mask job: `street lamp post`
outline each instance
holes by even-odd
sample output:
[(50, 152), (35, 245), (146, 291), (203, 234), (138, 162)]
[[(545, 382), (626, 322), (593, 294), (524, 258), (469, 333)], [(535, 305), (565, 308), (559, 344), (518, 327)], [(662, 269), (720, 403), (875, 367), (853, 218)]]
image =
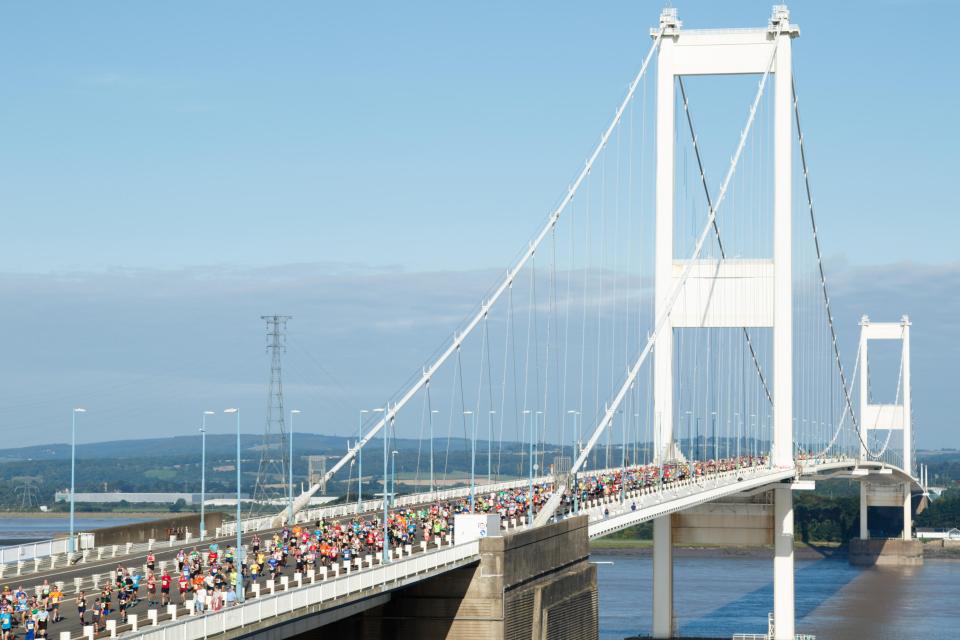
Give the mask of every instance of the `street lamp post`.
[(362, 447), (360, 447), (360, 441), (362, 438), (363, 415), (369, 413), (369, 410), (361, 409), (360, 412), (360, 418), (358, 426), (358, 438), (357, 442), (358, 450), (357, 454), (358, 468), (358, 490), (357, 513), (358, 515), (360, 511), (362, 498)]
[(357, 513), (359, 514), (361, 510), (362, 498), (362, 441), (363, 437), (362, 433), (363, 421), (363, 415), (369, 413), (381, 413), (385, 410), (382, 408), (375, 408), (371, 410), (362, 409), (360, 412), (360, 420), (358, 430), (358, 439), (357, 443), (358, 451), (357, 455), (358, 465), (358, 490)]
[(206, 418), (209, 415), (214, 415), (214, 411), (204, 411), (202, 417), (202, 424), (200, 428), (200, 432), (202, 437), (201, 474), (201, 494), (200, 517), (200, 541), (204, 541), (206, 532), (205, 523), (205, 491), (206, 487), (205, 478), (205, 464)]
[[(574, 416), (574, 424), (573, 435), (574, 439), (573, 456), (573, 465), (578, 460), (580, 453), (580, 448), (579, 435), (577, 430), (578, 420), (580, 412), (576, 410), (568, 410), (566, 414)], [(579, 490), (577, 480), (577, 475), (575, 472), (572, 479), (573, 495), (574, 495), (573, 506), (574, 513), (578, 513), (579, 503)]]
[(627, 476), (627, 423), (629, 419), (625, 413), (621, 411), (617, 411), (622, 415), (622, 435), (621, 470), (620, 495), (620, 501), (621, 505), (625, 503), (625, 488)]
[(287, 519), (288, 525), (292, 524), (294, 516), (293, 511), (293, 475), (294, 453), (293, 439), (294, 435), (294, 415), (301, 413), (299, 409), (292, 409), (290, 413), (289, 458), (288, 491), (288, 517)]
[(633, 446), (632, 463), (633, 467), (638, 465), (638, 445), (639, 437), (640, 413), (635, 411), (634, 416), (635, 420), (634, 422), (637, 428), (636, 435), (633, 441)]
[(496, 413), (496, 410), (489, 410), (488, 423), (488, 484), (492, 484), (492, 423), (493, 417)]
[(714, 446), (714, 460), (717, 460), (719, 456), (719, 447), (717, 431), (717, 411), (711, 412), (712, 420), (712, 427)]
[(472, 421), (471, 454), (470, 498), (470, 512), (475, 513), (475, 465), (476, 431), (476, 416), (472, 410), (467, 410), (463, 412), (465, 416), (470, 416)]
[(574, 441), (573, 452), (573, 458), (574, 462), (579, 456), (579, 437), (577, 431), (577, 424), (579, 412), (571, 409), (567, 411), (567, 415), (573, 416), (574, 422), (574, 426), (572, 433)]
[[(534, 455), (533, 451), (534, 441), (534, 434), (535, 428), (531, 426), (530, 431), (529, 454), (529, 472), (528, 495), (528, 524), (532, 524), (533, 520), (533, 465)], [(522, 412), (525, 417), (523, 421), (526, 421), (526, 416), (532, 414), (531, 410), (526, 409)]]
[(702, 454), (702, 460), (705, 460), (707, 456), (707, 440), (702, 430), (701, 425), (701, 418), (697, 416), (696, 421), (696, 434), (697, 438), (702, 438), (703, 443), (701, 448)]
[(87, 412), (84, 408), (77, 407), (73, 409), (72, 416), (71, 441), (71, 478), (70, 501), (70, 536), (68, 549), (71, 554), (76, 551), (75, 526), (75, 461), (76, 439), (76, 418), (77, 414)]
[(236, 469), (236, 535), (235, 566), (237, 575), (236, 586), (236, 592), (237, 602), (243, 603), (244, 599), (243, 574), (242, 573), (243, 568), (241, 510), (241, 448), (240, 425), (240, 410), (237, 408), (227, 408), (224, 413), (236, 415), (236, 454), (237, 458)]
[(736, 439), (736, 447), (737, 465), (739, 469), (739, 460), (741, 456), (741, 442), (743, 435), (742, 423), (740, 419), (740, 412), (734, 412), (734, 427), (736, 430), (737, 441)]
[[(382, 564), (388, 563), (390, 554), (388, 516), (387, 474), (388, 456), (388, 442), (389, 430), (384, 428), (383, 442), (384, 446), (383, 451), (383, 547)], [(392, 416), (390, 420), (392, 427), (394, 420)]]
[(430, 413), (430, 486), (431, 494), (435, 493), (434, 472), (434, 434), (433, 415), (439, 413), (439, 410), (431, 410)]
[(392, 507), (396, 505), (395, 499), (396, 493), (396, 456), (399, 452), (394, 449), (391, 453), (391, 482), (390, 501)]

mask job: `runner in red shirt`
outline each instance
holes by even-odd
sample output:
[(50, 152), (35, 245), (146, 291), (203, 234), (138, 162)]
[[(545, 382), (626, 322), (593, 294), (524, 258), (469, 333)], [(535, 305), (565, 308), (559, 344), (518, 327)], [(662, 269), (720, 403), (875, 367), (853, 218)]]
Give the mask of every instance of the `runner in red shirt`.
[(164, 571), (161, 577), (161, 605), (164, 606), (170, 604), (170, 600), (169, 593), (172, 579), (168, 572)]
[(153, 572), (149, 573), (147, 578), (148, 598), (148, 605), (156, 604), (156, 600), (154, 599), (156, 595), (156, 591), (157, 585), (155, 576)]
[(185, 576), (181, 572), (178, 582), (179, 591), (181, 598), (181, 603), (184, 603), (186, 600), (186, 593), (188, 586), (188, 581)]

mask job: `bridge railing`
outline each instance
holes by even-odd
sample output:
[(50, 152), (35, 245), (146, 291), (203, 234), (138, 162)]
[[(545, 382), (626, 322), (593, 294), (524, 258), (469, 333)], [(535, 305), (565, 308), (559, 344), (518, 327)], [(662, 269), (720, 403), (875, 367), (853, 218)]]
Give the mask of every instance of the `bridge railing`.
[(13, 563), (19, 561), (25, 561), (52, 555), (66, 553), (69, 542), (67, 538), (62, 538), (58, 539), (50, 539), (10, 546), (0, 547), (0, 564)]
[[(68, 538), (37, 542), (17, 547), (6, 547), (2, 550), (12, 549), (0, 564), (0, 580), (36, 573), (93, 561), (109, 559), (147, 552), (164, 550), (198, 543), (200, 538), (192, 537), (185, 539), (150, 540), (142, 543), (129, 543), (95, 546), (93, 542), (95, 534), (85, 533), (78, 535), (78, 551), (68, 552)], [(13, 559), (21, 549), (28, 554), (20, 559)], [(36, 550), (30, 548), (37, 544)]]
[[(195, 535), (185, 540), (159, 540), (148, 542), (97, 546), (93, 543), (84, 544), (73, 554), (68, 553), (68, 540), (64, 538), (46, 540), (0, 548), (0, 580), (15, 576), (21, 576), (90, 560), (98, 560), (198, 543), (200, 539)], [(444, 501), (469, 496), (470, 490), (469, 485), (430, 492), (423, 492), (400, 496), (395, 500), (394, 508), (416, 506), (433, 500)], [(303, 523), (322, 518), (337, 518), (353, 515), (358, 510), (355, 502), (303, 510), (296, 515), (295, 522)], [(242, 532), (249, 533), (273, 529), (275, 516), (259, 516), (241, 520)], [(493, 492), (524, 486), (530, 482), (530, 478), (518, 478), (510, 480), (479, 485), (475, 488), (478, 494)], [(236, 534), (236, 522), (226, 524), (207, 536), (209, 541)], [(362, 501), (361, 512), (370, 512), (382, 509), (382, 499)], [(580, 475), (611, 473), (620, 469), (612, 468), (585, 471)], [(550, 483), (554, 476), (542, 475), (532, 478), (535, 484)]]
[(361, 571), (323, 582), (291, 588), (283, 592), (257, 597), (219, 611), (193, 615), (183, 619), (124, 634), (123, 638), (135, 638), (145, 640), (193, 640), (219, 634), (282, 616), (297, 610), (369, 591), (387, 591), (398, 582), (456, 563), (479, 556), (479, 540), (436, 551), (416, 555), (368, 570)]
[[(464, 486), (430, 492), (423, 492), (398, 496), (390, 508), (400, 508), (420, 505), (432, 500), (443, 501), (465, 497), (470, 494), (470, 486)], [(316, 507), (298, 512), (293, 520), (297, 523), (304, 523), (320, 519), (346, 517), (357, 513), (357, 502), (328, 506)], [(476, 494), (499, 491), (529, 484), (529, 477), (475, 486)], [(272, 528), (275, 515), (243, 519), (241, 523), (243, 532), (253, 532)], [(382, 499), (364, 500), (360, 505), (360, 513), (375, 511), (382, 508), (383, 503)], [(236, 521), (225, 524), (216, 531), (222, 536), (236, 534)], [(536, 476), (533, 480), (535, 484), (551, 483), (553, 476)]]
[(583, 505), (579, 513), (587, 515), (591, 524), (590, 537), (600, 537), (625, 527), (620, 516), (634, 512), (634, 505), (638, 511), (661, 506), (678, 499), (727, 486), (740, 486), (741, 481), (747, 481), (770, 476), (777, 478), (793, 475), (793, 469), (785, 468), (778, 469), (763, 465), (732, 470), (695, 478), (690, 478), (670, 483), (666, 485), (646, 487), (626, 492), (624, 501), (621, 505), (619, 494), (589, 501)]

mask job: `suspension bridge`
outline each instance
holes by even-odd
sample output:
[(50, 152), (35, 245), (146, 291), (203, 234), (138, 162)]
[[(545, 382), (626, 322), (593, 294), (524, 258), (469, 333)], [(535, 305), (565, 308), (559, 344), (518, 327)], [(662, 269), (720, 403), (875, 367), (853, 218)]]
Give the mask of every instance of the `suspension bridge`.
[[(774, 551), (770, 638), (795, 639), (793, 491), (810, 489), (819, 478), (844, 477), (861, 482), (861, 538), (869, 538), (868, 506), (902, 507), (902, 538), (911, 539), (912, 497), (925, 492), (924, 474), (913, 459), (908, 318), (881, 323), (862, 318), (855, 362), (846, 364), (839, 336), (856, 328), (836, 326), (813, 196), (814, 160), (804, 135), (791, 49), (800, 32), (785, 6), (777, 5), (765, 27), (740, 29), (685, 29), (675, 9), (664, 9), (635, 75), (587, 159), (517, 257), (452, 334), (376, 412), (367, 412), (356, 441), (319, 481), (294, 500), (292, 511), (227, 524), (212, 535), (225, 541), (294, 524), (366, 514), (388, 520), (396, 510), (462, 501), (468, 514), (495, 514), (502, 524), (481, 539), (457, 531), (430, 541), (391, 547), (388, 535), (381, 554), (355, 558), (327, 570), (298, 573), (249, 594), (246, 602), (217, 613), (185, 617), (176, 607), (111, 630), (134, 637), (193, 639), (210, 635), (286, 637), (384, 605), (393, 593), (429, 583), (451, 572), (473, 571), (494, 556), (510, 565), (511, 540), (534, 554), (580, 553), (558, 563), (577, 568), (589, 552), (566, 536), (600, 537), (650, 520), (653, 524), (653, 637), (674, 637), (672, 548), (677, 536), (759, 535), (740, 522), (718, 535), (710, 506), (720, 502), (744, 521), (757, 517)], [(382, 462), (382, 497), (310, 509), (308, 501), (330, 481), (352, 471), (365, 452)], [(515, 615), (532, 637), (590, 637), (540, 595), (523, 614), (511, 610), (506, 592), (522, 586), (501, 586), (500, 632)], [(742, 110), (730, 132), (702, 131), (697, 118), (715, 102), (705, 76), (722, 76), (744, 90)], [(895, 397), (875, 403), (868, 362), (871, 341), (900, 341), (902, 348)], [(36, 573), (81, 589), (92, 564), (145, 551), (112, 547), (70, 555), (64, 570), (36, 559)], [(415, 492), (391, 498), (388, 471), (398, 447), (416, 445)], [(508, 491), (521, 509), (498, 513), (498, 495)], [(455, 613), (448, 613), (447, 637), (464, 633)], [(450, 471), (457, 456), (469, 460), (469, 476)], [(563, 605), (590, 618), (590, 604), (572, 600)], [(548, 553), (548, 531), (570, 549)], [(728, 148), (706, 148), (706, 141), (728, 140)]]

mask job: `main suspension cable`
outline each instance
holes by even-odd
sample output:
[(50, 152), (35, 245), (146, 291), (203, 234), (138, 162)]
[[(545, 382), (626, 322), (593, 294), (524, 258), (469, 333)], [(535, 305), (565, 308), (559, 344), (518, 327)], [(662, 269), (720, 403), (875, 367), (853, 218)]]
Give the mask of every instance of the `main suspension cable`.
[[(602, 135), (598, 144), (580, 172), (535, 238), (489, 297), (481, 303), (480, 308), (471, 318), (461, 331), (456, 332), (450, 344), (428, 367), (424, 367), (422, 373), (397, 401), (389, 405), (384, 414), (350, 451), (326, 472), (322, 481), (327, 482), (346, 464), (355, 457), (363, 446), (372, 438), (393, 418), (460, 347), (463, 342), (513, 282), (559, 219), (561, 215), (577, 193), (580, 187), (590, 173), (597, 159), (606, 147), (613, 132), (619, 124), (662, 39), (666, 26), (661, 25), (648, 52), (643, 61), (640, 69), (630, 84), (626, 95), (617, 109), (613, 119)], [(295, 500), (294, 511), (301, 509), (323, 484), (318, 482)]]

